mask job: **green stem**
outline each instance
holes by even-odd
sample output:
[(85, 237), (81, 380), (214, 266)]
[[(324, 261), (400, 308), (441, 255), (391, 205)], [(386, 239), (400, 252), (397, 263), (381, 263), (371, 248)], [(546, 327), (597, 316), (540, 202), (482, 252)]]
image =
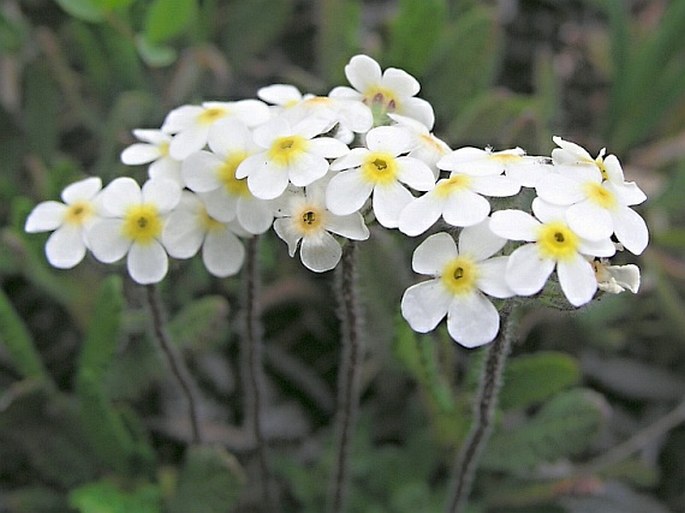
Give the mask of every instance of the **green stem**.
[(492, 431), (494, 415), (497, 405), (499, 392), (506, 363), (515, 334), (514, 319), (514, 314), (511, 310), (505, 309), (501, 312), (501, 329), (493, 343), (489, 346), (481, 375), (479, 389), (474, 407), (474, 422), (468, 435), (461, 448), (457, 457), (453, 473), (453, 487), (446, 511), (450, 513), (462, 513), (466, 507), (481, 454), (487, 443)]
[(338, 275), (338, 296), (342, 335), (342, 346), (341, 363), (338, 378), (338, 393), (336, 418), (335, 459), (329, 495), (328, 512), (333, 513), (341, 513), (345, 511), (349, 482), (349, 455), (352, 437), (358, 413), (361, 371), (363, 356), (363, 342), (361, 334), (361, 314), (358, 302), (358, 290), (356, 280), (357, 247), (355, 242), (351, 241), (345, 246)]
[(182, 358), (176, 351), (172, 344), (166, 328), (166, 320), (165, 315), (157, 287), (153, 285), (145, 286), (148, 305), (152, 316), (153, 334), (163, 353), (172, 372), (173, 377), (180, 387), (188, 405), (188, 416), (190, 421), (193, 443), (198, 444), (202, 442), (201, 432), (196, 399), (193, 390), (192, 378)]

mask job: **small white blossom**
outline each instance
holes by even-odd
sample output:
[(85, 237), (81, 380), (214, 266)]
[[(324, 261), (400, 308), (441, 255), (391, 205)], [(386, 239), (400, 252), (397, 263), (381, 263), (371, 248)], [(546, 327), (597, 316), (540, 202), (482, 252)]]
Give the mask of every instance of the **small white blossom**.
[(127, 255), (127, 268), (130, 275), (136, 282), (143, 284), (157, 283), (163, 279), (168, 269), (168, 257), (161, 240), (165, 216), (178, 204), (181, 194), (181, 189), (175, 181), (163, 179), (149, 180), (141, 188), (132, 178), (123, 177), (113, 180), (102, 192), (101, 203), (104, 215), (90, 226), (87, 234), (93, 256), (105, 263), (113, 263)]
[(86, 233), (88, 228), (98, 217), (97, 196), (103, 186), (99, 177), (90, 177), (69, 185), (63, 190), (61, 197), (64, 203), (53, 201), (42, 202), (35, 207), (29, 215), (25, 224), (25, 231), (31, 233), (50, 231), (54, 231), (48, 239), (45, 248), (46, 257), (52, 266), (64, 269), (71, 268), (81, 262), (85, 255), (88, 244)]
[(389, 114), (389, 117), (399, 125), (407, 129), (413, 134), (414, 138), (413, 148), (408, 154), (408, 156), (416, 158), (428, 164), (434, 174), (435, 180), (439, 178), (439, 169), (436, 164), (440, 159), (452, 151), (446, 143), (437, 137), (422, 123), (412, 118), (396, 114)]
[(294, 255), (299, 245), (301, 262), (309, 269), (316, 272), (323, 272), (333, 269), (339, 262), (342, 252), (340, 244), (331, 234), (335, 234), (353, 240), (366, 240), (369, 236), (369, 232), (360, 213), (356, 212), (346, 215), (336, 215), (327, 210), (325, 203), (325, 186), (329, 178), (325, 177), (302, 190), (287, 193), (283, 200), (283, 207), (274, 223), (274, 229), (278, 236), (287, 243), (290, 257)]
[(169, 149), (172, 137), (160, 130), (152, 129), (136, 129), (132, 131), (134, 135), (141, 142), (135, 143), (124, 149), (120, 157), (122, 162), (127, 165), (138, 165), (151, 163), (148, 169), (148, 175), (150, 179), (164, 178), (174, 180), (182, 186), (181, 171), (181, 162), (170, 156)]
[(597, 290), (597, 282), (592, 265), (584, 256), (610, 257), (615, 253), (615, 247), (609, 238), (597, 241), (591, 241), (581, 237), (569, 227), (564, 216), (564, 209), (550, 205), (537, 198), (533, 202), (532, 208), (537, 219), (525, 212), (517, 210), (504, 210), (493, 213), (489, 227), (497, 234), (510, 240), (531, 242), (519, 247), (513, 251), (509, 258), (506, 277), (508, 284), (517, 295), (530, 296), (540, 291), (555, 268), (563, 292), (572, 305), (579, 306), (590, 301)]
[(362, 102), (371, 108), (375, 115), (382, 116), (388, 113), (395, 113), (416, 119), (425, 125), (429, 130), (434, 126), (434, 114), (432, 106), (427, 101), (414, 97), (420, 90), (420, 84), (415, 78), (403, 70), (395, 68), (388, 68), (383, 72), (379, 64), (373, 59), (365, 55), (357, 55), (352, 57), (345, 67), (345, 75), (354, 89), (344, 86), (334, 88), (329, 94), (330, 98), (341, 99), (350, 99)]
[(366, 136), (366, 148), (353, 148), (350, 153), (338, 159), (331, 164), (332, 170), (341, 172), (333, 176), (328, 185), (326, 196), (327, 207), (336, 215), (346, 215), (361, 209), (368, 198), (373, 194), (372, 204), (375, 215), (379, 223), (387, 228), (394, 228), (398, 226), (400, 213), (413, 199), (412, 193), (401, 184), (403, 183), (416, 190), (427, 191), (434, 187), (434, 176), (427, 164), (415, 158), (401, 155), (413, 150), (413, 136), (407, 129), (397, 126), (381, 126), (370, 130)]
[(506, 240), (492, 233), (486, 222), (463, 229), (460, 235), (458, 249), (451, 235), (441, 232), (430, 236), (415, 250), (411, 264), (415, 272), (433, 277), (433, 279), (416, 284), (408, 288), (402, 297), (401, 306), (402, 315), (414, 330), (421, 333), (430, 332), (447, 314), (447, 328), (451, 337), (465, 347), (476, 347), (492, 341), (498, 333), (500, 321), (497, 310), (484, 293), (497, 298), (511, 297), (513, 293), (504, 280), (507, 257), (493, 257), (505, 244)]
[(593, 265), (599, 289), (608, 293), (617, 294), (627, 290), (633, 293), (637, 293), (640, 285), (640, 269), (634, 264), (610, 266), (606, 260), (593, 261)]

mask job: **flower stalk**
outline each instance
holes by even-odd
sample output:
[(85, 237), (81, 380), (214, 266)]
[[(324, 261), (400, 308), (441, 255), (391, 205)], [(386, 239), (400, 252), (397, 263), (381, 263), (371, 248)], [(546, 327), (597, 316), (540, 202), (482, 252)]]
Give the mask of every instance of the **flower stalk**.
[(481, 454), (487, 443), (492, 432), (494, 415), (497, 405), (504, 372), (516, 329), (515, 324), (516, 314), (511, 307), (505, 307), (501, 312), (502, 328), (494, 341), (488, 348), (480, 379), (479, 389), (474, 406), (474, 422), (469, 433), (458, 454), (453, 473), (453, 488), (449, 498), (447, 513), (463, 513), (466, 507)]
[(364, 351), (361, 327), (361, 313), (358, 300), (358, 290), (356, 277), (357, 253), (357, 244), (351, 240), (344, 248), (338, 275), (337, 286), (342, 335), (342, 346), (341, 361), (338, 378), (338, 387), (337, 410), (335, 424), (335, 451), (334, 464), (329, 493), (328, 506), (329, 513), (341, 513), (345, 511), (349, 485), (349, 456), (354, 428), (358, 414), (362, 363)]

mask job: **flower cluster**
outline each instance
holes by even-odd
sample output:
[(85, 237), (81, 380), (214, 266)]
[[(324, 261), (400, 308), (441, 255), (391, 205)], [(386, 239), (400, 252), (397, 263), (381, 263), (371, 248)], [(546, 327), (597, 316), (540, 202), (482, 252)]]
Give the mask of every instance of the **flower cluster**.
[[(399, 68), (383, 69), (369, 56), (357, 55), (344, 68), (351, 87), (335, 87), (326, 97), (303, 94), (292, 85), (276, 84), (258, 90), (256, 99), (184, 105), (169, 112), (160, 129), (136, 129), (132, 134), (139, 140), (120, 154), (125, 165), (148, 165), (148, 180), (141, 186), (130, 177), (116, 178), (104, 188), (97, 177), (70, 184), (62, 193), (63, 202), (49, 201), (37, 205), (26, 221), (26, 232), (53, 231), (46, 245), (47, 260), (57, 268), (73, 268), (89, 250), (98, 261), (112, 264), (126, 256), (129, 274), (136, 282), (147, 284), (161, 281), (168, 271), (168, 258), (187, 259), (201, 251), (207, 271), (222, 278), (239, 272), (245, 255), (241, 239), (262, 234), (271, 228), (286, 244), (291, 257), (298, 251), (303, 265), (319, 273), (336, 268), (346, 240), (364, 240), (371, 236), (366, 224), (373, 222), (412, 237), (431, 232), (413, 253), (412, 268), (430, 279), (407, 288), (400, 304), (403, 316), (416, 332), (430, 332), (447, 316), (448, 333), (463, 346), (474, 347), (492, 341), (499, 330), (499, 313), (491, 300), (539, 294), (554, 271), (565, 297), (573, 307), (588, 303), (600, 289), (610, 292), (637, 291), (640, 271), (634, 266), (610, 266), (607, 259), (622, 249), (639, 255), (648, 243), (646, 222), (631, 208), (647, 198), (634, 182), (626, 182), (618, 159), (602, 150), (596, 159), (579, 146), (555, 136), (556, 148), (549, 157), (529, 156), (520, 148), (497, 151), (468, 147), (453, 149), (433, 134), (434, 113), (431, 104), (417, 96), (421, 87), (415, 78)], [(520, 207), (496, 210), (503, 203)]]

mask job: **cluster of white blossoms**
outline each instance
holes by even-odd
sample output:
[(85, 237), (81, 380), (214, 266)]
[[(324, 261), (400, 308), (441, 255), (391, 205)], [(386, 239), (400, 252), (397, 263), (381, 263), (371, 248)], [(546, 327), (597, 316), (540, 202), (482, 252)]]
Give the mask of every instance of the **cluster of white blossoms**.
[[(168, 272), (168, 258), (187, 259), (201, 251), (206, 270), (218, 277), (232, 276), (240, 270), (245, 256), (242, 240), (273, 230), (309, 270), (323, 273), (338, 265), (345, 241), (369, 239), (368, 222), (412, 236), (431, 233), (416, 249), (412, 262), (413, 271), (431, 278), (408, 288), (401, 299), (401, 312), (412, 328), (421, 333), (433, 330), (446, 316), (449, 335), (462, 345), (472, 348), (492, 341), (499, 331), (499, 313), (489, 297), (498, 299), (539, 294), (554, 271), (562, 292), (573, 307), (588, 303), (599, 289), (615, 293), (628, 289), (636, 293), (640, 274), (636, 266), (610, 266), (607, 259), (623, 248), (639, 255), (649, 242), (645, 221), (631, 208), (647, 198), (634, 182), (626, 182), (618, 159), (602, 151), (596, 159), (579, 146), (557, 137), (551, 157), (529, 156), (520, 148), (497, 151), (468, 147), (453, 149), (433, 134), (434, 112), (430, 103), (418, 97), (419, 81), (401, 69), (384, 69), (367, 55), (355, 55), (344, 68), (351, 87), (335, 87), (326, 97), (303, 94), (292, 85), (276, 84), (258, 90), (257, 99), (181, 106), (169, 112), (160, 129), (137, 129), (132, 132), (138, 140), (120, 154), (124, 165), (148, 165), (148, 180), (141, 186), (130, 177), (117, 178), (103, 188), (99, 178), (87, 178), (66, 187), (61, 201), (39, 203), (27, 218), (26, 232), (53, 231), (46, 244), (47, 260), (57, 268), (72, 268), (89, 252), (100, 262), (113, 263), (126, 256), (129, 275), (140, 284), (158, 283)], [(495, 209), (503, 204), (520, 208)]]

